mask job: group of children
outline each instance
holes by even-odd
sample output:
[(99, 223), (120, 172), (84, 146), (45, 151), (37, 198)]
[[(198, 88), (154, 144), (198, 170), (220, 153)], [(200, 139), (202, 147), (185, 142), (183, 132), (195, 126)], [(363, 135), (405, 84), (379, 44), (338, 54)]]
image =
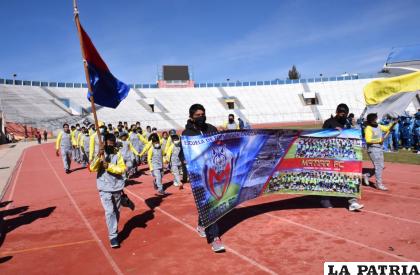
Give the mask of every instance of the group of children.
[(61, 154), (66, 173), (71, 173), (70, 167), (72, 159), (86, 167), (89, 162), (90, 172), (97, 172), (97, 188), (105, 213), (105, 218), (108, 229), (110, 244), (112, 248), (119, 248), (118, 232), (119, 210), (121, 205), (134, 209), (134, 206), (123, 191), (130, 177), (138, 173), (137, 168), (140, 164), (147, 163), (154, 178), (154, 186), (159, 195), (166, 195), (162, 182), (162, 178), (166, 169), (170, 169), (174, 177), (174, 185), (182, 189), (183, 187), (181, 180), (182, 166), (184, 161), (179, 137), (174, 129), (159, 135), (155, 129), (148, 126), (144, 135), (139, 123), (130, 126), (120, 123), (115, 128), (109, 123), (107, 128), (104, 123), (99, 123), (99, 128), (96, 132), (95, 125), (85, 126), (77, 125), (70, 127), (67, 123), (63, 125), (63, 129), (58, 135), (56, 143), (56, 152), (57, 156)]
[(146, 131), (143, 133), (139, 122), (128, 127), (127, 123), (119, 122), (115, 129), (111, 123), (106, 126), (101, 121), (99, 124), (99, 137), (94, 124), (87, 127), (77, 124), (69, 128), (68, 124), (63, 124), (63, 130), (58, 134), (56, 145), (57, 155), (59, 155), (60, 148), (66, 173), (70, 173), (71, 160), (81, 164), (83, 168), (90, 164), (99, 151), (99, 138), (104, 142), (105, 135), (112, 134), (116, 137), (116, 142), (115, 146), (120, 152), (126, 166), (126, 170), (123, 176), (125, 181), (138, 173), (137, 167), (142, 164), (147, 163), (154, 178), (154, 185), (159, 194), (165, 194), (162, 183), (162, 176), (166, 170), (170, 170), (174, 177), (174, 185), (182, 189), (181, 174), (182, 174), (183, 156), (181, 152), (180, 138), (174, 129), (161, 135), (157, 133), (157, 129), (147, 126)]

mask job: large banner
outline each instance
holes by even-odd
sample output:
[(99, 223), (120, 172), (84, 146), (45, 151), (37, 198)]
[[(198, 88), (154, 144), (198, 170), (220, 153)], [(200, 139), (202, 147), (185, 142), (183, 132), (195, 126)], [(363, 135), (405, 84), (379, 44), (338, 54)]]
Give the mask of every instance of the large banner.
[(205, 227), (209, 226), (242, 202), (253, 199), (261, 195), (278, 193), (348, 197), (360, 197), (360, 191), (362, 164), (362, 147), (360, 130), (349, 129), (344, 131), (332, 130), (302, 131), (298, 130), (251, 130), (231, 131), (190, 137), (182, 136), (182, 144), (193, 193), (199, 214)]

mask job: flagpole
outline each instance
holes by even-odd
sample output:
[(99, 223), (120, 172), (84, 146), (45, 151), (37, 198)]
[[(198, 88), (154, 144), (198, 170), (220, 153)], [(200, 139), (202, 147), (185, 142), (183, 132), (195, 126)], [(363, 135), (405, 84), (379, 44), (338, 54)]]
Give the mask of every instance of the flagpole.
[(96, 111), (96, 107), (94, 103), (93, 90), (91, 86), (89, 73), (87, 65), (87, 63), (85, 55), (83, 41), (81, 31), (81, 27), (79, 17), (79, 13), (77, 5), (77, 0), (73, 0), (74, 13), (74, 17), (76, 25), (78, 32), (79, 40), (82, 54), (86, 81), (88, 89), (90, 92), (90, 97), (91, 107), (94, 119), (95, 127), (99, 142), (100, 147), (104, 146), (103, 145), (100, 132), (99, 129), (99, 125)]

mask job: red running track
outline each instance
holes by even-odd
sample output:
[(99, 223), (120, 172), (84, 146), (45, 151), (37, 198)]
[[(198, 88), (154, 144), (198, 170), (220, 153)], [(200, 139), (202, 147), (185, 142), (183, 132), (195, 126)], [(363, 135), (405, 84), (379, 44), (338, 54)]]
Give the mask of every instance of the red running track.
[(61, 158), (55, 157), (53, 144), (33, 146), (24, 152), (21, 164), (16, 170), (3, 201), (0, 211), (6, 233), (1, 240), (0, 255), (0, 269), (2, 274), (212, 274), (321, 274), (324, 261), (420, 261), (420, 195), (420, 166), (410, 165), (387, 164), (384, 174), (385, 182), (390, 189), (388, 193), (364, 186), (362, 201), (365, 205), (365, 211), (353, 214), (345, 209), (346, 204), (339, 200), (335, 201), (336, 209), (320, 209), (318, 199), (313, 197), (275, 195), (262, 197), (242, 205), (223, 218), (220, 225), (227, 252), (222, 254), (214, 254), (205, 241), (195, 231), (197, 213), (189, 186), (181, 191), (171, 185), (171, 175), (165, 175), (164, 180), (171, 195), (161, 198), (154, 196), (151, 176), (143, 175), (125, 190), (136, 204), (135, 212), (123, 207), (119, 228), (123, 240), (121, 249), (115, 250), (109, 248), (103, 211), (96, 188), (95, 175), (82, 168), (67, 175), (63, 171)]

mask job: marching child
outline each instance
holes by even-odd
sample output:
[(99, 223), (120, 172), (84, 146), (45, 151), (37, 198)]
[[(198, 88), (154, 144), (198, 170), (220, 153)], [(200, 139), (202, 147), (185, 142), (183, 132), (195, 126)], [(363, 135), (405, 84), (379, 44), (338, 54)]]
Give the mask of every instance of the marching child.
[(179, 187), (179, 189), (183, 189), (183, 185), (180, 179), (180, 172), (182, 169), (182, 161), (180, 156), (181, 149), (180, 139), (178, 135), (177, 136), (176, 134), (171, 136), (172, 143), (170, 144), (168, 149), (166, 153), (166, 159), (170, 166), (171, 171), (174, 177), (174, 186)]
[(115, 135), (109, 133), (104, 136), (105, 147), (98, 150), (98, 153), (90, 165), (90, 171), (97, 172), (97, 187), (104, 210), (105, 214), (105, 218), (108, 230), (108, 235), (110, 242), (110, 246), (117, 249), (120, 245), (118, 239), (118, 224), (120, 213), (121, 199), (125, 183), (123, 178), (126, 168), (122, 155), (115, 146), (116, 140)]
[[(150, 143), (148, 147), (150, 147), (147, 152), (147, 158), (150, 171), (151, 171), (154, 178), (154, 184), (155, 188), (157, 188), (159, 196), (160, 195), (166, 195), (165, 191), (164, 191), (162, 183), (163, 171), (163, 154), (161, 146), (160, 140), (157, 134), (154, 133), (150, 135), (151, 145)], [(146, 146), (145, 149), (147, 148)]]
[(135, 156), (139, 156), (139, 155), (138, 151), (134, 148), (132, 144), (128, 138), (128, 133), (124, 131), (122, 132), (121, 132), (119, 136), (120, 140), (120, 151), (122, 155), (127, 168), (126, 175), (125, 173), (125, 178), (126, 180), (130, 177), (135, 173)]
[(83, 129), (83, 133), (79, 142), (82, 155), (82, 166), (85, 167), (86, 167), (89, 161), (89, 151), (90, 139), (89, 130), (87, 129)]
[(75, 143), (74, 138), (74, 137), (71, 132), (67, 123), (63, 124), (63, 130), (58, 134), (56, 142), (56, 155), (60, 157), (60, 152), (61, 150), (61, 155), (63, 162), (65, 171), (68, 175), (71, 171), (70, 169), (72, 154), (73, 146), (71, 146)]
[[(383, 141), (384, 134), (388, 133), (392, 129), (396, 122), (395, 120), (391, 123), (387, 125), (379, 125), (377, 121), (378, 117), (376, 113), (369, 113), (367, 117), (365, 132), (365, 138), (367, 145), (367, 151), (369, 156), (372, 161), (375, 170), (376, 182), (375, 187), (380, 190), (387, 191), (388, 189), (382, 182), (382, 173), (384, 166)], [(369, 174), (364, 174), (364, 180), (366, 185), (369, 185)]]

